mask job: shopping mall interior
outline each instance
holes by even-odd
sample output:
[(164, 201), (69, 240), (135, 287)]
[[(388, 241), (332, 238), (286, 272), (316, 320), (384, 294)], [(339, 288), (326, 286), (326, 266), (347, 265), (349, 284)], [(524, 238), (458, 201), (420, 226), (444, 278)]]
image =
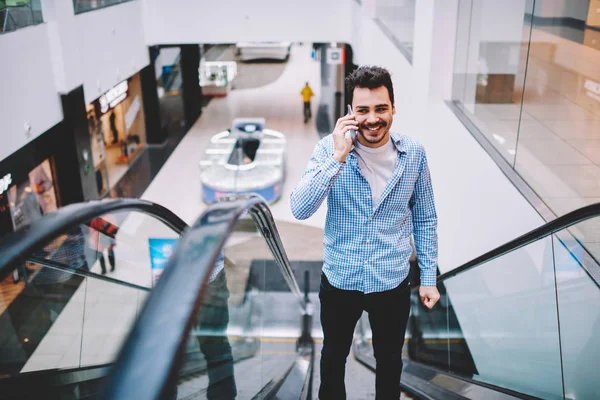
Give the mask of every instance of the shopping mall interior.
[[(593, 399), (599, 397), (600, 305), (600, 0), (308, 0), (297, 2), (222, 0), (219, 5), (187, 0), (0, 0), (0, 209), (0, 398), (13, 399), (149, 399), (325, 399), (321, 387), (324, 336), (321, 302), (326, 290), (323, 271), (359, 268), (351, 265), (333, 265), (328, 255), (334, 247), (360, 263), (360, 277), (388, 267), (406, 278), (410, 307), (405, 336), (397, 335), (401, 399)], [(348, 205), (340, 206), (332, 194), (306, 218), (300, 218), (292, 194), (313, 167), (354, 98), (344, 82), (363, 65), (387, 68), (394, 88), (393, 132), (423, 147), (431, 178), (437, 225), (434, 254), (439, 301), (429, 310), (420, 293), (425, 261), (415, 211), (407, 211), (410, 230), (400, 238), (415, 247), (403, 266), (383, 266), (358, 219), (343, 233), (335, 225), (341, 211), (361, 207), (349, 191)], [(345, 394), (335, 398), (364, 399), (387, 398), (380, 386), (382, 351), (376, 352), (377, 333), (367, 311), (358, 316), (345, 366)], [(337, 190), (337, 174), (329, 186), (313, 184), (310, 193)], [(376, 221), (373, 235), (392, 235)], [(325, 165), (313, 173), (331, 174)], [(399, 147), (399, 161), (409, 147)]]

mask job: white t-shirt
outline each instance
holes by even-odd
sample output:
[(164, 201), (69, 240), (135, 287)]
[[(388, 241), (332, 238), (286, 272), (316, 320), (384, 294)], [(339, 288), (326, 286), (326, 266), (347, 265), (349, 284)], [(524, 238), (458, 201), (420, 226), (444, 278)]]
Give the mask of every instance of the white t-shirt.
[(371, 186), (373, 207), (375, 207), (378, 201), (394, 172), (397, 160), (397, 148), (389, 138), (387, 143), (381, 147), (375, 148), (366, 147), (356, 141), (355, 150), (358, 157), (358, 162), (363, 175)]

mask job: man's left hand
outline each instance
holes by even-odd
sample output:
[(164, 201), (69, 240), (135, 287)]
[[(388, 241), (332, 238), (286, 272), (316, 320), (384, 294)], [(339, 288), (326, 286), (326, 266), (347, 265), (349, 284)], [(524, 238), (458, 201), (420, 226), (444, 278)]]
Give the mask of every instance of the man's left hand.
[(425, 307), (429, 309), (433, 308), (440, 298), (440, 295), (438, 291), (436, 286), (420, 286), (419, 290), (419, 294), (421, 301)]

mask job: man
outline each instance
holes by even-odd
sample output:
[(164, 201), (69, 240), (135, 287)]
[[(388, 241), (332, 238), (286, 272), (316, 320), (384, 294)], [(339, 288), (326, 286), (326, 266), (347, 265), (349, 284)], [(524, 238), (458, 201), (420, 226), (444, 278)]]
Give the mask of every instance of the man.
[[(351, 345), (355, 326), (363, 311), (368, 312), (373, 335), (374, 354), (377, 362), (376, 385), (376, 399), (400, 399), (401, 354), (410, 307), (410, 295), (408, 277), (411, 252), (410, 238), (413, 234), (421, 273), (419, 294), (424, 305), (431, 309), (439, 299), (436, 283), (437, 255), (437, 219), (429, 170), (423, 146), (411, 138), (390, 131), (395, 112), (393, 88), (389, 71), (379, 67), (360, 67), (346, 79), (354, 114), (339, 118), (333, 132), (318, 143), (304, 174), (291, 196), (291, 210), (297, 219), (306, 219), (316, 212), (326, 197), (328, 206), (325, 229), (323, 271), (319, 296), (321, 303), (321, 319), (324, 335), (321, 363), (321, 381), (319, 399), (346, 399), (344, 380), (345, 364)], [(350, 134), (351, 129), (357, 132), (356, 139)]]
[(113, 215), (107, 214), (100, 218), (101, 217), (95, 218), (90, 221), (90, 226), (89, 241), (91, 249), (95, 252), (95, 257), (99, 260), (101, 268), (101, 274), (104, 275), (107, 273), (104, 255), (104, 250), (107, 250), (109, 262), (111, 266), (110, 272), (114, 272), (116, 266), (114, 248), (116, 244), (115, 236), (119, 229), (116, 218)]
[(306, 82), (304, 87), (301, 92), (302, 98), (303, 98), (304, 106), (303, 113), (304, 111), (304, 123), (308, 122), (312, 116), (311, 107), (311, 98), (315, 95), (310, 87), (308, 82)]
[(112, 144), (114, 145), (118, 143), (119, 141), (119, 134), (118, 130), (116, 126), (116, 116), (114, 112), (112, 112), (109, 118), (110, 126), (113, 135), (113, 139)]

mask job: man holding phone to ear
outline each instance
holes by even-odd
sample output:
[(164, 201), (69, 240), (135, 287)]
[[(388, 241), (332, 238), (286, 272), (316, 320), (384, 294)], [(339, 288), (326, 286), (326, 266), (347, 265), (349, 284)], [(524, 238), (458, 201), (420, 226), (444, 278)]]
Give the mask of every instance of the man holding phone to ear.
[(422, 303), (430, 310), (440, 298), (436, 285), (437, 255), (437, 218), (430, 175), (423, 146), (413, 139), (390, 131), (395, 112), (393, 88), (389, 72), (381, 67), (362, 66), (345, 79), (354, 112), (339, 119), (333, 132), (318, 143), (301, 180), (290, 196), (292, 212), (297, 219), (306, 219), (315, 213), (326, 197), (328, 207), (325, 229), (323, 270), (319, 295), (321, 303), (321, 319), (324, 335), (321, 363), (321, 384), (318, 395), (321, 400), (346, 399), (344, 379), (346, 359), (349, 353), (356, 324), (363, 311), (367, 311), (372, 329), (374, 353), (377, 362), (376, 399), (399, 399), (403, 343), (410, 309), (409, 260), (413, 250), (409, 240), (413, 236), (421, 274), (419, 292)]

